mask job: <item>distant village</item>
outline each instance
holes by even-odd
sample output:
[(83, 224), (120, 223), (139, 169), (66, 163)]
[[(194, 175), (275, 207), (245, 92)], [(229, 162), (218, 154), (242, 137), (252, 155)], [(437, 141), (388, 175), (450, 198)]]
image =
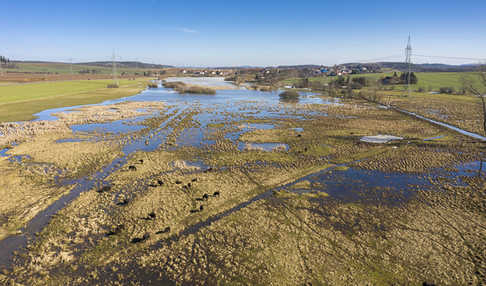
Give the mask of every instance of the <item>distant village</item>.
[(332, 66), (293, 66), (277, 67), (255, 68), (247, 67), (249, 68), (208, 68), (204, 69), (194, 68), (180, 70), (181, 74), (189, 76), (230, 76), (240, 74), (257, 74), (257, 77), (262, 78), (277, 73), (296, 73), (296, 75), (305, 77), (314, 76), (342, 76), (352, 74), (375, 73), (381, 72), (380, 66), (376, 64), (361, 64), (347, 64)]

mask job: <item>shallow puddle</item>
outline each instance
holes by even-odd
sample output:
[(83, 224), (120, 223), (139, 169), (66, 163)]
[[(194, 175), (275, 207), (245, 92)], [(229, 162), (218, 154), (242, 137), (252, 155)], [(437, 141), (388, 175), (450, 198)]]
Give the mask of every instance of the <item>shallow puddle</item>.
[(443, 135), (439, 136), (433, 137), (423, 139), (423, 141), (431, 141), (440, 139), (446, 137)]
[(306, 192), (310, 191), (315, 192), (325, 192), (332, 198), (341, 200), (345, 202), (364, 202), (371, 201), (390, 204), (400, 203), (410, 198), (418, 187), (423, 187), (430, 186), (430, 183), (426, 177), (412, 174), (389, 173), (373, 170), (364, 170), (352, 168), (347, 168), (346, 170), (332, 169), (332, 168), (302, 178), (290, 185), (285, 186), (283, 189), (293, 192), (303, 192), (298, 187), (294, 190), (293, 186), (305, 181), (309, 181), (311, 187)]
[(54, 142), (59, 143), (72, 143), (83, 142), (88, 141), (88, 139), (74, 138), (66, 138), (64, 139), (59, 139)]

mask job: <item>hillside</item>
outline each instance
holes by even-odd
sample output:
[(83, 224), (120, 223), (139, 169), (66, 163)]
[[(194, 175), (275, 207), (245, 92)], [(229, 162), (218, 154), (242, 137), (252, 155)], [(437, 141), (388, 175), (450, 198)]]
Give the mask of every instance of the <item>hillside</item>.
[[(127, 68), (134, 68), (153, 69), (171, 68), (174, 66), (167, 65), (153, 64), (134, 61), (117, 61), (116, 63), (118, 67)], [(111, 67), (112, 65), (112, 61), (98, 61), (96, 62), (90, 62), (76, 63), (76, 65), (94, 66), (103, 67)]]
[[(472, 64), (456, 65), (452, 65), (437, 63), (431, 63), (429, 64), (412, 64), (412, 70), (418, 72), (465, 72), (476, 71), (479, 65)], [(386, 68), (404, 71), (408, 70), (408, 65), (403, 62), (379, 62), (378, 65), (382, 68)]]

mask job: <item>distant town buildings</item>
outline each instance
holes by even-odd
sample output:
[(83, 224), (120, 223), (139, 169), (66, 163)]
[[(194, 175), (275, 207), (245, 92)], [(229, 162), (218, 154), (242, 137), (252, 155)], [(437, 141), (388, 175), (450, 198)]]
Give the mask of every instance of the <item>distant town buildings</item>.
[(180, 71), (180, 72), (185, 75), (198, 76), (225, 76), (231, 74), (232, 72), (228, 70), (212, 69), (184, 69)]

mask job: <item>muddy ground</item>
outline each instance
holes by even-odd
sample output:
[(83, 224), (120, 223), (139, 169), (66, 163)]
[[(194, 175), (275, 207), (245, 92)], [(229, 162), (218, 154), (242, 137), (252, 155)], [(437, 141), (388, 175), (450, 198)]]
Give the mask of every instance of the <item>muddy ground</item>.
[[(15, 143), (7, 141), (0, 167), (6, 178), (0, 180), (0, 221), (3, 238), (26, 236), (28, 242), (3, 250), (14, 255), (3, 263), (0, 279), (4, 284), (47, 285), (368, 285), (480, 285), (486, 280), (486, 179), (482, 164), (484, 145), (463, 136), (363, 101), (349, 100), (334, 104), (306, 102), (266, 105), (259, 101), (228, 101), (227, 105), (206, 105), (202, 103), (158, 104), (148, 100), (144, 103), (84, 108), (73, 114), (60, 115), (58, 121), (45, 121), (42, 133), (15, 133)], [(38, 220), (35, 227), (28, 222), (62, 195), (74, 191), (80, 194), (52, 213), (50, 219)], [(391, 134), (405, 139), (383, 144), (361, 143), (361, 136)], [(94, 115), (117, 110), (121, 111), (87, 122)]]

